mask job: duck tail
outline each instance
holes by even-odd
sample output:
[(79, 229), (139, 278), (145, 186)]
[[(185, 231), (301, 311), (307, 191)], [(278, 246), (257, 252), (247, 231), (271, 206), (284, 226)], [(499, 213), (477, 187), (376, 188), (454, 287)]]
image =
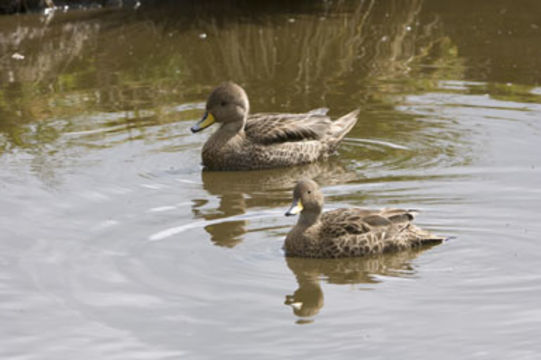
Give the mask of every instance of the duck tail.
[(360, 110), (357, 109), (339, 118), (332, 123), (331, 134), (331, 143), (333, 148), (337, 146), (342, 140), (349, 131), (353, 128), (357, 121)]

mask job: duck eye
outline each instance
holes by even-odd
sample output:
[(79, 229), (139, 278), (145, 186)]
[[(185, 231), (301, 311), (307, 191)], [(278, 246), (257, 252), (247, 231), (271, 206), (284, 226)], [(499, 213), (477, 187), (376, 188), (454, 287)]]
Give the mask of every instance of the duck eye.
[(306, 191), (309, 193), (307, 194), (311, 194), (311, 191), (310, 190)]

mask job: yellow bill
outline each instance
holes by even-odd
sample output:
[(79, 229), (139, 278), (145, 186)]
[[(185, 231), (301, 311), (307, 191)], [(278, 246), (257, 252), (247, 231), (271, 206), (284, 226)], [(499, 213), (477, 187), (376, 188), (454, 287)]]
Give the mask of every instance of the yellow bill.
[(191, 127), (191, 131), (194, 133), (198, 132), (210, 126), (215, 123), (215, 119), (212, 113), (206, 112), (205, 113), (202, 119), (195, 124), (195, 125)]
[(287, 216), (291, 216), (299, 214), (303, 209), (303, 207), (302, 203), (300, 199), (294, 199), (293, 203), (290, 208), (285, 214)]

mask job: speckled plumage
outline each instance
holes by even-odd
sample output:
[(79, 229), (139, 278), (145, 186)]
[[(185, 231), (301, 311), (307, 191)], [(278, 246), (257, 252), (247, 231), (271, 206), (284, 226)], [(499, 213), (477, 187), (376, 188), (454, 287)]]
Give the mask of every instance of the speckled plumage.
[[(288, 234), (285, 241), (284, 248), (287, 256), (293, 256), (317, 258), (335, 258), (361, 256), (408, 249), (427, 244), (439, 243), (445, 239), (419, 228), (411, 223), (414, 218), (415, 212), (410, 210), (394, 209), (370, 210), (357, 208), (339, 209), (322, 213), (323, 197), (318, 185), (309, 179), (298, 182), (294, 190), (294, 205), (292, 209), (300, 202), (302, 209), (299, 220), (295, 226)], [(286, 215), (294, 214), (291, 209)]]
[[(210, 137), (205, 144), (202, 151), (202, 161), (206, 170), (250, 170), (283, 167), (314, 162), (320, 159), (325, 159), (335, 151), (340, 142), (355, 124), (357, 120), (358, 110), (349, 113), (334, 121), (327, 116), (313, 112), (301, 114), (265, 113), (250, 115), (248, 97), (241, 87), (231, 82), (227, 82), (217, 87), (210, 95), (206, 107), (207, 113), (211, 115), (220, 126)], [(203, 129), (196, 126), (191, 131), (199, 131)]]

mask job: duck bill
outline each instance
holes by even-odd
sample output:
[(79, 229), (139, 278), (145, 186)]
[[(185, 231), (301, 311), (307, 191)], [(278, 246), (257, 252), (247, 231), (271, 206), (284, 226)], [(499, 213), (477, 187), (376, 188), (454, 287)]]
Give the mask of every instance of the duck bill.
[(285, 216), (291, 216), (299, 214), (303, 209), (303, 207), (302, 203), (300, 199), (294, 199), (294, 200), (291, 206), (287, 212), (286, 211)]
[(215, 123), (215, 119), (213, 115), (206, 111), (202, 119), (195, 124), (195, 125), (191, 127), (191, 131), (194, 133), (201, 131)]

